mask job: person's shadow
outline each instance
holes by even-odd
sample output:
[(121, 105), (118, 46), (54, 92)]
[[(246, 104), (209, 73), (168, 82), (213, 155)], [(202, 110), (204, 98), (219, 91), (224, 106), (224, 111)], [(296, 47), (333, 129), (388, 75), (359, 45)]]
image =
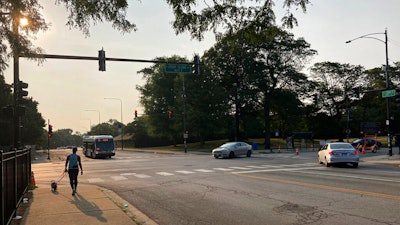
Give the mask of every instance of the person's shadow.
[(101, 222), (106, 223), (107, 221), (107, 219), (103, 217), (103, 213), (97, 205), (88, 201), (82, 196), (77, 193), (76, 194), (71, 202), (73, 204), (80, 210), (85, 214), (89, 216), (95, 217)]

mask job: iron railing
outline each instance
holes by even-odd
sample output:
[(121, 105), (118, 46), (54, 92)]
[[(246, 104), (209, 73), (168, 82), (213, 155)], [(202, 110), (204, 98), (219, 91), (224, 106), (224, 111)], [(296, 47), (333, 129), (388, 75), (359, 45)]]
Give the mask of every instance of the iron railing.
[(1, 161), (1, 204), (0, 209), (1, 217), (1, 225), (8, 225), (16, 214), (17, 209), (22, 200), (24, 194), (28, 191), (30, 183), (31, 175), (31, 148), (27, 148), (20, 150), (16, 150), (5, 152), (0, 149)]

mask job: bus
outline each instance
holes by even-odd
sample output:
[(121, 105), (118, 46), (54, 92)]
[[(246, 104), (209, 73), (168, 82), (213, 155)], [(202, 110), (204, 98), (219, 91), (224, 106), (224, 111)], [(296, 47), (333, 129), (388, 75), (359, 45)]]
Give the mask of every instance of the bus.
[(83, 153), (86, 157), (97, 158), (110, 158), (115, 155), (114, 140), (112, 136), (110, 135), (97, 135), (95, 136), (84, 136), (83, 139)]

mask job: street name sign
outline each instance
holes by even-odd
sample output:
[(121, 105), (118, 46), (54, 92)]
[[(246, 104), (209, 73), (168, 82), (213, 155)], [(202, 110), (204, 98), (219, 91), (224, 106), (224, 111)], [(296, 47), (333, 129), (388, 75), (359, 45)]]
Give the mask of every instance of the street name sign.
[(382, 91), (382, 98), (391, 97), (395, 96), (395, 90), (393, 89), (394, 90), (390, 90)]
[(192, 69), (191, 65), (185, 64), (172, 64), (168, 63), (166, 64), (165, 65), (165, 72), (168, 73), (192, 73)]

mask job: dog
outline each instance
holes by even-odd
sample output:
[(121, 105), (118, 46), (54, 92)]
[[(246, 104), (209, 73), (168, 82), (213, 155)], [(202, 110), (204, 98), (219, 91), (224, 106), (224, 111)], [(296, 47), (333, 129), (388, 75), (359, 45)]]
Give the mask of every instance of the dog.
[(52, 180), (51, 183), (51, 188), (52, 192), (56, 192), (57, 190), (57, 182), (54, 180)]

